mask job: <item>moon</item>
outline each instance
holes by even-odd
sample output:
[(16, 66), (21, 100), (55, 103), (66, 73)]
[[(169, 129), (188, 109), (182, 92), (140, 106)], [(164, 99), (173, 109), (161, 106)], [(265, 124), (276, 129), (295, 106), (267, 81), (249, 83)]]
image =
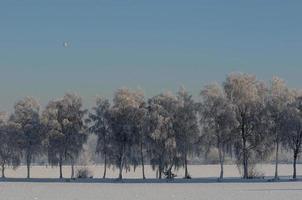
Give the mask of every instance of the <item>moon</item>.
[(66, 41), (63, 42), (63, 47), (66, 48), (70, 47), (70, 42)]

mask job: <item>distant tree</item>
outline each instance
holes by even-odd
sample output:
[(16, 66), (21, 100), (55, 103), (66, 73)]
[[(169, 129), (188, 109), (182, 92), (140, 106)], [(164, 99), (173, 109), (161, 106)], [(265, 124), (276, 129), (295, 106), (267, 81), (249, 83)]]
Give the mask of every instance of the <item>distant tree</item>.
[(265, 104), (267, 96), (267, 90), (265, 84), (257, 80), (255, 76), (251, 75), (238, 73), (233, 74), (229, 75), (224, 83), (224, 89), (228, 99), (234, 108), (236, 115), (236, 119), (238, 123), (236, 134), (237, 141), (235, 144), (235, 151), (238, 161), (238, 163), (241, 162), (243, 169), (243, 178), (249, 178), (250, 174), (249, 170), (249, 166), (253, 159), (263, 159), (266, 155), (268, 148), (266, 147), (270, 144), (267, 142), (268, 136), (266, 126), (266, 121)]
[(188, 158), (194, 154), (194, 145), (198, 137), (199, 132), (197, 114), (197, 106), (192, 97), (184, 88), (180, 88), (178, 92), (177, 98), (178, 104), (175, 115), (174, 124), (173, 129), (174, 127), (176, 138), (176, 147), (178, 152), (181, 156), (180, 161), (183, 166), (184, 166), (185, 170), (185, 178), (190, 178), (188, 170)]
[(14, 108), (14, 112), (9, 119), (20, 126), (20, 129), (22, 136), (20, 143), (23, 152), (26, 160), (27, 170), (27, 178), (30, 178), (30, 167), (33, 160), (35, 156), (41, 155), (42, 151), (42, 142), (44, 139), (44, 135), (41, 130), (41, 126), (39, 112), (40, 107), (38, 101), (31, 97), (26, 97), (15, 104)]
[(270, 127), (272, 139), (275, 147), (275, 179), (278, 179), (278, 172), (279, 152), (281, 143), (283, 138), (284, 130), (284, 126), (286, 125), (284, 115), (286, 112), (287, 107), (293, 100), (294, 99), (290, 91), (283, 80), (277, 77), (273, 77), (269, 91), (269, 97), (267, 103), (267, 110), (270, 123), (268, 125), (269, 129)]
[(291, 103), (285, 111), (283, 118), (285, 125), (283, 128), (285, 132), (282, 139), (285, 143), (285, 147), (293, 151), (293, 179), (296, 179), (297, 175), (296, 168), (297, 159), (301, 152), (302, 136), (302, 97), (299, 93), (298, 95), (293, 103)]
[(136, 157), (139, 160), (142, 167), (142, 178), (146, 180), (145, 171), (145, 159), (147, 147), (148, 143), (147, 136), (149, 132), (149, 117), (148, 112), (145, 101), (141, 101), (141, 103), (139, 107), (134, 110), (134, 134), (137, 136), (134, 136), (138, 139), (135, 141), (136, 146), (135, 151), (137, 155)]
[(103, 178), (106, 178), (107, 165), (108, 157), (113, 154), (112, 153), (111, 142), (112, 137), (111, 120), (111, 106), (109, 100), (102, 98), (98, 98), (96, 101), (96, 106), (92, 108), (92, 112), (89, 115), (89, 119), (87, 120), (89, 124), (89, 131), (94, 134), (98, 136), (97, 140), (96, 153), (98, 153), (102, 155), (104, 159), (104, 169)]
[(180, 164), (180, 156), (177, 151), (176, 142), (176, 135), (174, 127), (175, 115), (176, 109), (177, 111), (178, 102), (176, 97), (169, 93), (165, 93), (153, 97), (148, 100), (149, 113), (150, 121), (150, 132), (148, 136), (149, 144), (148, 152), (150, 158), (150, 162), (153, 168), (153, 169), (158, 168), (158, 176), (160, 180), (164, 172), (168, 178), (172, 178), (172, 167)]
[(62, 178), (62, 166), (65, 153), (65, 136), (58, 118), (58, 106), (59, 102), (55, 101), (51, 101), (47, 106), (42, 115), (43, 117), (43, 121), (44, 129), (46, 133), (46, 137), (45, 148), (47, 149), (48, 159), (49, 163), (54, 166), (59, 164), (60, 172), (60, 178)]
[(5, 113), (0, 113), (0, 162), (2, 170), (2, 178), (5, 178), (5, 167), (7, 166), (11, 166), (15, 169), (16, 168), (20, 165), (20, 161), (22, 156), (20, 145), (21, 140), (20, 142), (21, 137), (20, 132), (18, 124), (11, 122), (6, 119)]
[(49, 162), (53, 165), (59, 165), (60, 171), (60, 178), (63, 178), (62, 169), (63, 161), (70, 161), (72, 170), (71, 177), (74, 177), (74, 163), (82, 149), (83, 145), (87, 139), (87, 133), (86, 128), (83, 121), (86, 110), (82, 109), (82, 101), (80, 97), (74, 94), (67, 93), (62, 99), (55, 101), (50, 102), (47, 106), (43, 114), (43, 121), (45, 130), (47, 134), (47, 140), (46, 145), (48, 152), (48, 156)]
[(220, 166), (220, 179), (223, 179), (224, 172), (223, 168), (225, 157), (226, 152), (229, 147), (233, 144), (235, 135), (234, 134), (234, 130), (237, 124), (235, 113), (233, 107), (229, 102), (222, 88), (217, 84), (212, 84), (204, 87), (201, 92), (202, 99), (202, 103), (200, 111), (201, 113), (201, 127), (203, 127), (203, 132), (206, 143), (209, 147), (213, 146), (218, 149)]
[(127, 88), (123, 88), (116, 91), (113, 99), (113, 103), (111, 115), (112, 141), (113, 155), (112, 153), (111, 159), (112, 163), (119, 168), (119, 174), (118, 178), (122, 180), (122, 173), (123, 169), (130, 170), (130, 165), (134, 165), (134, 169), (139, 163), (139, 159), (137, 156), (137, 146), (139, 143), (139, 137), (137, 129), (136, 121), (137, 117), (137, 111), (144, 102), (143, 98), (143, 94), (140, 92), (133, 92)]

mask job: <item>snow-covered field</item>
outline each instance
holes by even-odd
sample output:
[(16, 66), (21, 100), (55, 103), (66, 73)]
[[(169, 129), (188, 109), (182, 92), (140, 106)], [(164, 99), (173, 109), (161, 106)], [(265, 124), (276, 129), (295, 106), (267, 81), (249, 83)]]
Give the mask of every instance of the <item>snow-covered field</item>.
[[(24, 182), (20, 181), (14, 182), (0, 182), (0, 199), (7, 200), (96, 200), (100, 199), (121, 200), (151, 200), (155, 199), (198, 200), (202, 199), (211, 200), (219, 199), (230, 200), (244, 199), (251, 200), (259, 200), (263, 199), (272, 200), (286, 199), (297, 200), (302, 198), (302, 182), (265, 182), (241, 183), (239, 178), (235, 183), (230, 182), (218, 183), (214, 182), (206, 183), (199, 182), (185, 183), (174, 182), (170, 183), (155, 183), (153, 182), (143, 183), (121, 183), (117, 182), (113, 183), (64, 183), (56, 181), (52, 182), (45, 182), (41, 181), (31, 182)], [(216, 177), (219, 171), (219, 167), (215, 165), (205, 165), (203, 166), (190, 166), (189, 168), (193, 177)], [(56, 178), (58, 174), (58, 168), (32, 167), (32, 177), (39, 178)], [(25, 167), (21, 167), (17, 171), (7, 170), (7, 177), (24, 177), (26, 173)], [(230, 165), (225, 168), (225, 176), (232, 177), (238, 176), (238, 171), (236, 167)], [(262, 165), (257, 168), (266, 175), (273, 176), (273, 165)], [(289, 176), (292, 172), (292, 165), (280, 165), (280, 175), (285, 176)], [(102, 166), (89, 166), (95, 176), (100, 177), (102, 173)], [(134, 173), (125, 173), (125, 178), (140, 178), (141, 174), (140, 168)], [(154, 178), (155, 174), (147, 166), (147, 177)], [(109, 177), (117, 177), (117, 171), (108, 170)], [(64, 171), (66, 177), (69, 176), (70, 168), (66, 167)], [(298, 174), (302, 172), (302, 165), (298, 165)], [(182, 171), (176, 173), (181, 177)]]
[(81, 183), (0, 183), (0, 199), (3, 200), (103, 200), (156, 200), (164, 199), (187, 200), (244, 200), (263, 200), (261, 199), (270, 200), (300, 200), (302, 196), (302, 182), (288, 182), (286, 183), (221, 183), (175, 184), (164, 183), (158, 184), (119, 184)]
[[(215, 177), (219, 176), (220, 169), (220, 165), (188, 165), (189, 172), (193, 178), (206, 177)], [(58, 178), (59, 174), (59, 168), (56, 167), (34, 166), (31, 169), (31, 177), (36, 178)], [(26, 177), (26, 167), (21, 165), (17, 170), (7, 169), (5, 170), (6, 177), (18, 178), (22, 178)], [(266, 176), (274, 176), (274, 165), (266, 164), (256, 166), (256, 170)], [(236, 166), (234, 165), (225, 165), (224, 173), (225, 177), (239, 177), (240, 175)], [(86, 167), (92, 172), (92, 175), (96, 178), (100, 178), (103, 174), (103, 165), (91, 165)], [(279, 176), (292, 176), (292, 165), (279, 164)], [(141, 178), (142, 176), (141, 168), (139, 166), (134, 172), (132, 168), (130, 172), (123, 171), (123, 178)], [(145, 166), (145, 172), (147, 178), (156, 178), (156, 172), (152, 170), (150, 166)], [(118, 170), (111, 169), (107, 171), (107, 178), (116, 178), (118, 175)], [(71, 170), (70, 166), (64, 166), (63, 170), (63, 174), (65, 178), (69, 178), (71, 174)], [(179, 178), (184, 177), (184, 171), (182, 168), (175, 172)], [(298, 175), (302, 174), (302, 164), (297, 165), (297, 171)], [(78, 169), (83, 167), (75, 167)]]

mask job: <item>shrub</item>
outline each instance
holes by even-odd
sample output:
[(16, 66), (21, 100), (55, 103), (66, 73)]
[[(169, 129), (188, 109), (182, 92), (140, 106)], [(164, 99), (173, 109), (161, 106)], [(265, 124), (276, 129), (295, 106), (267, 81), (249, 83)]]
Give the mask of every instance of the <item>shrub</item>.
[(91, 171), (87, 168), (80, 168), (82, 169), (78, 169), (76, 173), (76, 177), (79, 178), (93, 178)]

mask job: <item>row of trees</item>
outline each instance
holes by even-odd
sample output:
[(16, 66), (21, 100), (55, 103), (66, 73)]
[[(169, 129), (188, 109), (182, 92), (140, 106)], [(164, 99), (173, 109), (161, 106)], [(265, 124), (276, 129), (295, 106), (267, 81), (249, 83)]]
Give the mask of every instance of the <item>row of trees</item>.
[(86, 128), (83, 120), (86, 110), (82, 110), (82, 102), (80, 97), (72, 94), (66, 94), (62, 99), (50, 102), (42, 113), (40, 113), (40, 107), (37, 101), (33, 98), (27, 97), (15, 104), (13, 113), (8, 118), (6, 115), (2, 114), (0, 122), (0, 162), (2, 169), (2, 177), (5, 176), (4, 171), (6, 166), (10, 165), (14, 167), (19, 166), (22, 158), (24, 158), (27, 166), (27, 177), (30, 178), (30, 168), (31, 164), (35, 158), (46, 153), (48, 156), (49, 163), (52, 165), (59, 165), (60, 169), (60, 178), (62, 178), (62, 167), (63, 161), (69, 161), (72, 165), (72, 170), (73, 168), (74, 162), (82, 149), (82, 145), (86, 142), (87, 136)]
[(60, 167), (60, 178), (62, 178), (62, 164), (68, 162), (72, 167), (72, 178), (74, 174), (74, 166), (89, 133), (98, 135), (96, 151), (104, 160), (104, 179), (107, 167), (114, 167), (119, 169), (119, 176), (121, 180), (123, 171), (142, 166), (142, 176), (145, 180), (144, 164), (150, 163), (160, 179), (164, 174), (168, 179), (173, 177), (172, 169), (183, 167), (185, 171), (185, 178), (190, 178), (187, 166), (189, 159), (207, 152), (212, 148), (218, 149), (221, 170), (219, 178), (223, 178), (223, 168), (226, 155), (234, 155), (244, 178), (249, 178), (254, 175), (254, 165), (274, 154), (276, 163), (275, 178), (278, 179), (278, 160), (280, 148), (285, 148), (293, 152), (293, 178), (296, 178), (296, 162), (301, 151), (302, 133), (302, 94), (297, 90), (288, 88), (282, 79), (276, 77), (268, 83), (257, 80), (255, 76), (247, 74), (235, 73), (229, 75), (221, 85), (216, 83), (204, 86), (200, 92), (201, 100), (196, 102), (185, 89), (181, 88), (176, 95), (168, 92), (154, 96), (146, 100), (142, 91), (134, 91), (124, 88), (116, 91), (112, 101), (105, 98), (98, 98), (94, 107), (88, 112), (83, 108), (81, 98), (73, 94), (67, 94), (61, 99), (50, 102), (42, 112), (36, 100), (32, 98), (26, 98), (16, 103), (14, 111), (9, 117), (1, 116), (0, 125), (0, 163), (2, 167), (2, 177), (6, 166), (10, 165), (16, 168), (24, 157), (30, 178), (30, 167), (34, 158), (42, 154), (46, 154), (51, 165)]
[[(154, 96), (145, 102), (143, 94), (140, 92), (131, 91), (127, 89), (120, 89), (115, 93), (112, 106), (108, 99), (99, 98), (96, 105), (93, 109), (89, 116), (88, 122), (90, 131), (98, 135), (97, 151), (103, 155), (106, 170), (107, 163), (115, 166), (119, 168), (119, 178), (122, 178), (122, 173), (123, 169), (130, 170), (130, 166), (136, 167), (141, 164), (143, 177), (145, 179), (144, 166), (145, 161), (147, 158), (153, 168), (158, 170), (158, 175), (160, 179), (164, 172), (169, 179), (172, 175), (171, 171), (173, 167), (185, 166), (187, 178), (189, 175), (187, 169), (188, 158), (194, 153), (193, 149), (199, 133), (198, 125), (196, 104), (188, 93), (184, 90), (179, 90), (177, 97), (169, 93)], [(104, 177), (107, 175), (105, 170)]]

